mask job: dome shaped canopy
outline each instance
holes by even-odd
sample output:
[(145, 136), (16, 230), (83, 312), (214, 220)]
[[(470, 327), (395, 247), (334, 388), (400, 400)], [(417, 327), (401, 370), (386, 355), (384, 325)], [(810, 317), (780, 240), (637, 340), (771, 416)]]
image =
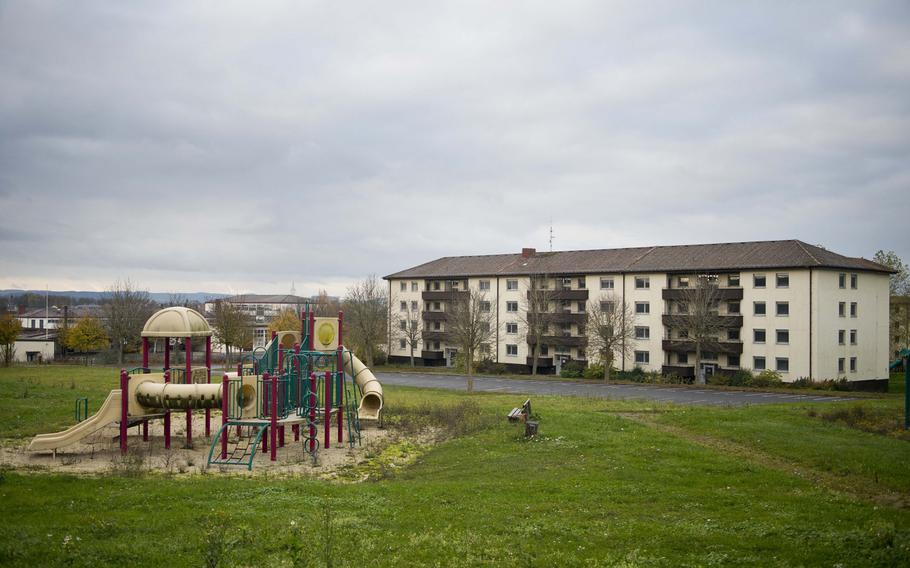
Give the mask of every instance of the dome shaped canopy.
[(192, 309), (184, 307), (169, 307), (158, 311), (148, 319), (141, 334), (142, 337), (207, 337), (212, 335), (211, 328), (203, 316), (198, 312)]

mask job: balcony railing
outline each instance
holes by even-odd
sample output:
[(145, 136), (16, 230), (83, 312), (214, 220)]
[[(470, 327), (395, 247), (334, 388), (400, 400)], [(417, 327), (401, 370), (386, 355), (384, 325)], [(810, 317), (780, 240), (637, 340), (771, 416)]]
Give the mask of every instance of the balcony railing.
[(424, 341), (447, 341), (449, 337), (449, 333), (442, 331), (422, 331), (422, 337)]
[[(702, 352), (710, 352), (726, 354), (742, 354), (743, 350), (743, 343), (740, 341), (718, 341), (707, 342), (702, 348)], [(695, 344), (693, 341), (684, 339), (664, 339), (662, 342), (662, 347), (664, 351), (679, 352), (689, 353), (695, 351)]]
[[(545, 299), (550, 301), (567, 300), (588, 300), (589, 296), (589, 291), (586, 289), (566, 289), (558, 290), (545, 290), (539, 293), (535, 292), (537, 299)], [(532, 291), (528, 291), (527, 296), (530, 301), (532, 298)]]
[(421, 358), (425, 360), (444, 360), (444, 355), (443, 351), (421, 350)]
[(469, 291), (451, 290), (449, 291), (426, 291), (422, 292), (422, 299), (425, 301), (435, 301), (458, 300), (467, 300), (469, 296)]
[(422, 314), (422, 319), (425, 321), (446, 321), (448, 318), (448, 313), (444, 311), (437, 311), (425, 310), (421, 312)]
[[(696, 288), (666, 288), (662, 290), (662, 299), (667, 300), (672, 300), (685, 301), (691, 299), (695, 292)], [(743, 288), (716, 288), (713, 293), (715, 299), (720, 300), (743, 300)]]
[[(541, 344), (560, 346), (586, 346), (588, 341), (587, 336), (581, 336), (563, 335), (545, 335), (541, 337)], [(533, 346), (536, 342), (535, 337), (527, 337), (528, 344)]]
[[(740, 314), (728, 314), (715, 316), (719, 319), (720, 326), (727, 328), (741, 328), (743, 324), (743, 316)], [(683, 314), (662, 314), (662, 322), (664, 326), (671, 327), (685, 325), (686, 320), (694, 316)]]
[(554, 313), (532, 313), (528, 314), (529, 322), (534, 322), (539, 319), (540, 321), (550, 323), (585, 323), (587, 320), (587, 314), (562, 311)]

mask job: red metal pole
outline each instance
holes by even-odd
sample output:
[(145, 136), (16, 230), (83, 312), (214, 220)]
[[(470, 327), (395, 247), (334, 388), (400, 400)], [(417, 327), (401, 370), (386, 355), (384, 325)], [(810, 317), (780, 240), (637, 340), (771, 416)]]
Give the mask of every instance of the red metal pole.
[(310, 372), (310, 383), (308, 407), (309, 409), (309, 451), (313, 452), (315, 448), (316, 428), (316, 395), (315, 391), (317, 382), (315, 372)]
[[(243, 379), (242, 380), (243, 375), (242, 362), (237, 364), (237, 373), (239, 380), (240, 378), (239, 387), (242, 393)], [(238, 425), (237, 428), (237, 435), (239, 439), (242, 435), (242, 426)]]
[(314, 342), (315, 313), (310, 310), (309, 315), (308, 336), (308, 350), (313, 351), (315, 343)]
[(330, 446), (331, 430), (330, 420), (331, 414), (331, 406), (332, 402), (331, 398), (332, 388), (332, 379), (330, 371), (325, 371), (324, 382), (324, 394), (325, 398), (324, 403), (324, 448), (328, 450)]
[[(304, 377), (301, 376), (300, 361), (299, 355), (300, 353), (300, 344), (295, 342), (294, 347), (295, 356), (294, 363), (294, 381), (296, 381), (296, 406), (298, 410), (298, 414), (301, 405), (302, 389), (304, 385)], [(299, 424), (294, 424), (292, 428), (294, 436), (294, 442), (299, 441), (299, 434), (300, 428)]]
[(142, 361), (143, 373), (149, 373), (149, 341), (148, 337), (142, 337)]
[(228, 423), (229, 409), (229, 376), (225, 373), (222, 379), (222, 418), (221, 441), (221, 459), (225, 460), (227, 456), (227, 449), (229, 432), (229, 428), (223, 427)]
[(129, 394), (128, 390), (129, 384), (129, 376), (124, 369), (121, 369), (120, 377), (121, 399), (120, 441), (120, 449), (122, 455), (127, 453), (128, 410)]
[[(265, 371), (262, 376), (262, 382), (261, 382), (263, 390), (262, 397), (263, 410), (267, 413), (271, 407), (270, 400), (270, 387), (269, 374)], [(269, 430), (268, 426), (264, 426), (264, 433), (262, 438), (263, 442), (263, 452), (269, 451)]]
[(343, 311), (338, 311), (338, 342), (339, 346), (343, 344), (343, 331), (344, 315)]
[[(185, 337), (185, 371), (184, 384), (192, 384), (192, 342), (191, 337)], [(192, 409), (188, 408), (186, 411), (186, 447), (192, 447), (192, 422), (193, 418), (192, 413)]]
[[(164, 418), (164, 429), (165, 445), (165, 449), (170, 449), (171, 445), (171, 413), (169, 409), (166, 408)], [(164, 380), (165, 384), (170, 383), (170, 370), (166, 369), (164, 373)]]
[[(337, 373), (338, 377), (338, 382), (337, 386), (338, 390), (338, 408), (337, 431), (337, 440), (340, 445), (343, 440), (343, 426), (344, 382), (345, 378), (343, 362), (343, 347), (339, 342), (338, 353), (338, 369)], [(339, 332), (341, 328), (341, 320), (339, 320)], [(341, 317), (343, 313), (339, 312), (339, 317)]]
[[(207, 369), (207, 383), (211, 384), (211, 369), (212, 349), (211, 336), (207, 336), (205, 343), (205, 365)], [(205, 436), (210, 438), (211, 434), (210, 422), (211, 416), (211, 409), (207, 407), (205, 410)]]
[(144, 420), (142, 424), (142, 427), (143, 441), (147, 442), (149, 439), (149, 433), (148, 420)]
[(276, 442), (277, 428), (277, 409), (278, 387), (278, 376), (277, 374), (272, 378), (271, 387), (271, 425), (269, 434), (271, 438), (270, 440), (271, 446), (270, 461), (276, 461), (277, 457), (277, 446)]
[(167, 370), (170, 368), (170, 338), (165, 336), (164, 341), (164, 369)]

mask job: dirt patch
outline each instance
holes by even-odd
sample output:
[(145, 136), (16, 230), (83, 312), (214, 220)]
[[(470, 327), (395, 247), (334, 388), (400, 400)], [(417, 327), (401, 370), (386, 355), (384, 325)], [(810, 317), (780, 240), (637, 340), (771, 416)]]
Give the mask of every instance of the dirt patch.
[[(337, 471), (349, 471), (368, 462), (372, 456), (380, 455), (384, 448), (393, 443), (397, 437), (394, 429), (380, 429), (374, 422), (364, 423), (359, 443), (349, 444), (347, 428), (341, 445), (337, 441), (337, 432), (333, 426), (330, 448), (322, 448), (323, 434), (321, 430), (317, 433), (320, 443), (315, 460), (304, 448), (303, 436), (296, 442), (290, 425), (285, 428), (285, 444), (277, 449), (276, 461), (272, 462), (268, 452), (263, 452), (261, 443), (254, 459), (252, 472), (241, 466), (207, 466), (212, 439), (204, 436), (204, 416), (200, 412), (193, 420), (193, 446), (188, 448), (185, 444), (186, 423), (182, 414), (172, 416), (171, 450), (164, 450), (163, 420), (149, 421), (149, 441), (143, 441), (139, 427), (131, 428), (128, 439), (129, 453), (122, 457), (119, 448), (119, 431), (116, 426), (105, 428), (81, 442), (55, 452), (27, 452), (26, 448), (31, 439), (3, 440), (0, 444), (0, 467), (23, 471), (77, 474), (109, 474), (137, 476), (149, 473), (172, 475), (225, 474), (335, 477)], [(416, 443), (423, 445), (432, 442), (434, 436), (420, 436)], [(220, 425), (220, 419), (213, 418), (211, 426), (213, 435)]]

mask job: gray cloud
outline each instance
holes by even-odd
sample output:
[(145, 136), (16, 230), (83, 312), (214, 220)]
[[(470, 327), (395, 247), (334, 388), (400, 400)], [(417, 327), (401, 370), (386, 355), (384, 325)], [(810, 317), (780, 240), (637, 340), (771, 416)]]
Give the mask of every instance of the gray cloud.
[(893, 249), (910, 261), (907, 190), (910, 185), (910, 10), (904, 2), (820, 2), (794, 6), (735, 3), (654, 4), (586, 2), (441, 5), (415, 2), (370, 7), (276, 2), (213, 7), (202, 3), (22, 3), (0, 5), (0, 286), (103, 287), (122, 276), (158, 290), (285, 291), (294, 279), (300, 292), (325, 287), (341, 293), (349, 280), (370, 273), (384, 274), (443, 255), (509, 252), (528, 245), (545, 249), (551, 218), (560, 249), (801, 237), (849, 255), (871, 256), (878, 248)]

